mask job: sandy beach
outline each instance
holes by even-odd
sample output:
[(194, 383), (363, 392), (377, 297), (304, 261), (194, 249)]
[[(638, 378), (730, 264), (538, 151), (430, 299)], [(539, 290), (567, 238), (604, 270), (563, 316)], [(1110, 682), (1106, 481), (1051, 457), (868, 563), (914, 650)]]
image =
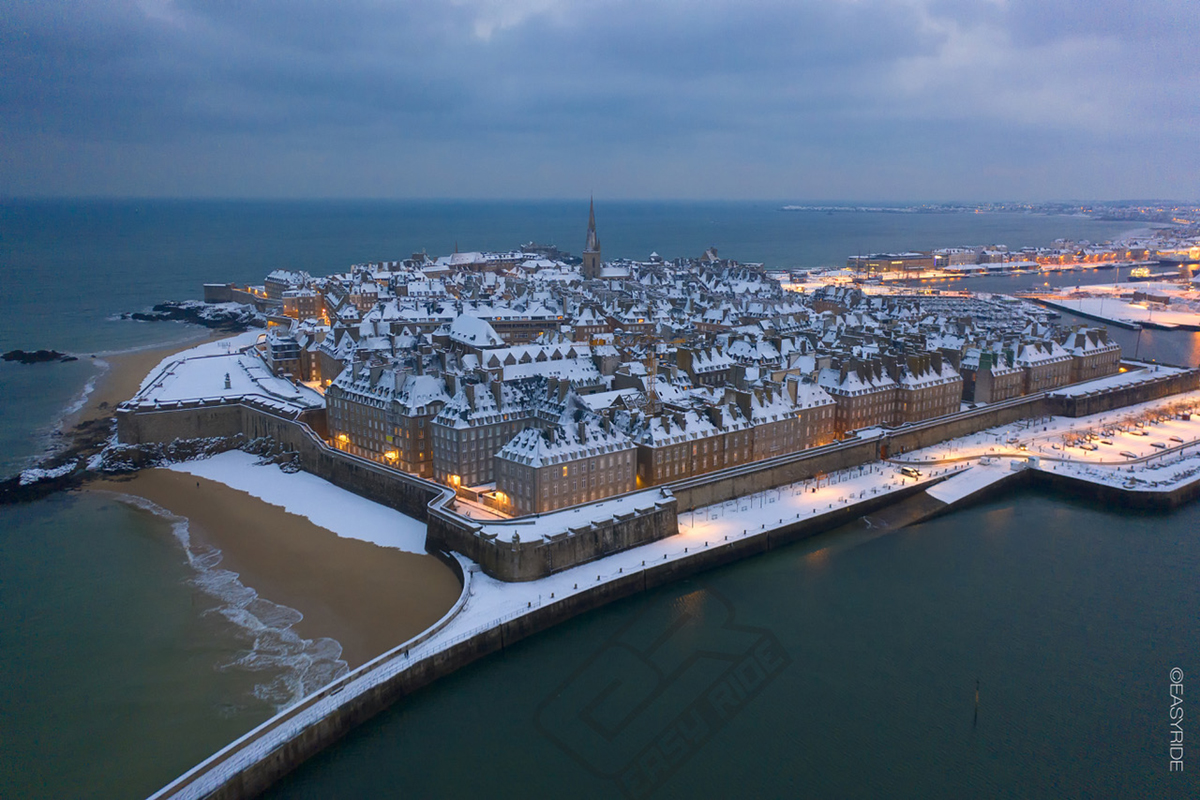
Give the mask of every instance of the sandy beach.
[(140, 496), (175, 514), (187, 518), (193, 540), (222, 550), (221, 567), (239, 573), (243, 584), (256, 590), (261, 598), (299, 610), (305, 618), (293, 627), (304, 638), (330, 637), (343, 645), (343, 657), (351, 669), (399, 644), (436, 622), (457, 600), (461, 586), (451, 569), (432, 555), (408, 553), (362, 541), (343, 538), (295, 514), (214, 481), (164, 469), (150, 469), (124, 479), (97, 481), (87, 488)]
[[(85, 488), (140, 497), (188, 521), (193, 542), (221, 550), (221, 568), (239, 573), (242, 584), (255, 590), (261, 598), (298, 610), (305, 618), (292, 628), (306, 639), (329, 637), (343, 645), (342, 657), (351, 669), (410, 638), (436, 622), (457, 600), (461, 587), (452, 570), (435, 557), (339, 536), (304, 517), (213, 480), (164, 469), (148, 469), (131, 476), (92, 482)], [(73, 424), (108, 418), (118, 404), (133, 396), (148, 373), (169, 355), (229, 337), (227, 333), (172, 346), (103, 357), (109, 365)]]

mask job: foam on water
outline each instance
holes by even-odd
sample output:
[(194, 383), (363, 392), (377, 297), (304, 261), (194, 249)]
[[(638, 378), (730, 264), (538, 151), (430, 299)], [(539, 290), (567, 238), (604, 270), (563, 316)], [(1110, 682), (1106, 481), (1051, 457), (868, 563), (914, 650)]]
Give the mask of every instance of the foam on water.
[(220, 567), (223, 553), (217, 548), (198, 546), (191, 541), (188, 520), (172, 513), (141, 497), (117, 494), (119, 500), (169, 520), (173, 534), (183, 549), (193, 573), (191, 583), (219, 602), (218, 606), (203, 613), (221, 617), (235, 628), (248, 647), (215, 666), (220, 670), (240, 670), (255, 674), (254, 696), (282, 710), (348, 671), (347, 662), (341, 658), (342, 646), (333, 638), (304, 639), (291, 628), (304, 618), (298, 610), (261, 598), (254, 589), (243, 584), (238, 573)]
[(56, 422), (55, 428), (61, 431), (67, 419), (83, 409), (96, 387), (98, 379), (110, 369), (110, 363), (99, 358), (92, 361), (99, 369), (89, 377), (79, 396), (68, 406), (64, 410)]

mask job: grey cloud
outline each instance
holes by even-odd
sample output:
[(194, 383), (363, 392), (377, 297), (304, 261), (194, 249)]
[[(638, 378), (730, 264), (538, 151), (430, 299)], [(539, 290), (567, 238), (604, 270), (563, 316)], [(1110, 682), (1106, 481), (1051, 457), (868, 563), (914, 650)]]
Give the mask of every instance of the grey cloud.
[[(1082, 155), (1119, 165), (1129, 148), (1156, 148), (1162, 155), (1141, 173), (1185, 186), (1164, 164), (1194, 164), (1197, 66), (1155, 50), (1194, 33), (1200, 13), (1180, 3), (991, 2), (987, 0), (666, 3), (514, 1), (316, 2), (218, 2), (145, 0), (140, 2), (0, 3), (0, 130), (11, 153), (0, 157), (0, 181), (24, 190), (87, 191), (253, 194), (422, 194), (440, 179), (447, 192), (505, 194), (520, 182), (520, 194), (562, 194), (572, 182), (626, 181), (625, 195), (715, 192), (743, 196), (872, 196), (989, 195), (972, 182), (983, 158), (1007, 197), (1049, 191), (1047, 164), (1067, 195), (1073, 185), (1102, 187)], [(1133, 170), (1122, 170), (1118, 195), (1138, 181)]]

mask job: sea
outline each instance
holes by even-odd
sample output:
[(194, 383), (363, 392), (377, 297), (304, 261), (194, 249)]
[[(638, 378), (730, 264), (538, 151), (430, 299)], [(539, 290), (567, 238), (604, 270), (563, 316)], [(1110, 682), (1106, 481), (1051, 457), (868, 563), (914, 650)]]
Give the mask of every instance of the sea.
[[(931, 797), (1200, 796), (1195, 778), (1168, 772), (1169, 672), (1198, 672), (1197, 507), (1148, 516), (1026, 492), (884, 535), (861, 524), (588, 615), (463, 670), (365, 726), (275, 790), (278, 797), (374, 796), (401, 786), (418, 796), (492, 795), (674, 796), (719, 794)], [(268, 717), (288, 699), (269, 687), (296, 686), (303, 659), (280, 652), (267, 668), (243, 669), (256, 636), (234, 622), (229, 594), (213, 590), (211, 555), (192, 550), (185, 521), (90, 493), (69, 493), (0, 511), (0, 797), (137, 797), (148, 793)], [(14, 474), (55, 446), (63, 420), (83, 403), (108, 355), (195, 340), (206, 332), (182, 323), (140, 323), (119, 318), (165, 300), (199, 298), (204, 282), (258, 283), (276, 267), (327, 275), (359, 262), (471, 250), (504, 250), (535, 241), (578, 253), (583, 246), (587, 201), (532, 202), (66, 200), (0, 201), (0, 350), (52, 348), (80, 356), (77, 362), (25, 366), (0, 362), (0, 475)], [(853, 254), (976, 244), (1045, 245), (1059, 238), (1104, 242), (1130, 229), (1130, 224), (1040, 215), (783, 212), (783, 202), (605, 202), (595, 207), (604, 257), (690, 256), (715, 246), (720, 255), (777, 268), (836, 266)], [(1200, 363), (1200, 334), (1111, 330), (1128, 351), (1169, 363)], [(599, 717), (585, 701), (576, 714), (559, 698), (584, 699), (595, 675), (630, 702), (628, 718)], [(758, 642), (754, 665), (713, 660), (706, 640), (730, 639)], [(682, 617), (704, 623), (649, 658), (646, 647)], [(1013, 292), (1021, 278), (980, 278), (954, 287)], [(1112, 272), (1056, 275), (1053, 285), (1108, 281)], [(645, 706), (639, 693), (675, 703)]]

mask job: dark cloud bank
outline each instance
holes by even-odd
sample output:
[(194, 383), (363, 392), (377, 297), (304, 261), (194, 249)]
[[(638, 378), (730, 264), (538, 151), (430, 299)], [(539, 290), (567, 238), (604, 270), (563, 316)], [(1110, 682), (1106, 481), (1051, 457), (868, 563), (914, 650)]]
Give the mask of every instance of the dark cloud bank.
[(205, 2), (177, 0), (42, 2), (0, 2), (0, 192), (10, 195), (61, 194), (212, 196), (555, 197), (592, 192), (611, 197), (928, 199), (1200, 196), (1200, 68), (1190, 54), (1200, 27), (1200, 4), (1173, 2), (977, 0), (823, 0), (819, 2), (627, 2), (623, 0), (419, 0), (412, 2)]

